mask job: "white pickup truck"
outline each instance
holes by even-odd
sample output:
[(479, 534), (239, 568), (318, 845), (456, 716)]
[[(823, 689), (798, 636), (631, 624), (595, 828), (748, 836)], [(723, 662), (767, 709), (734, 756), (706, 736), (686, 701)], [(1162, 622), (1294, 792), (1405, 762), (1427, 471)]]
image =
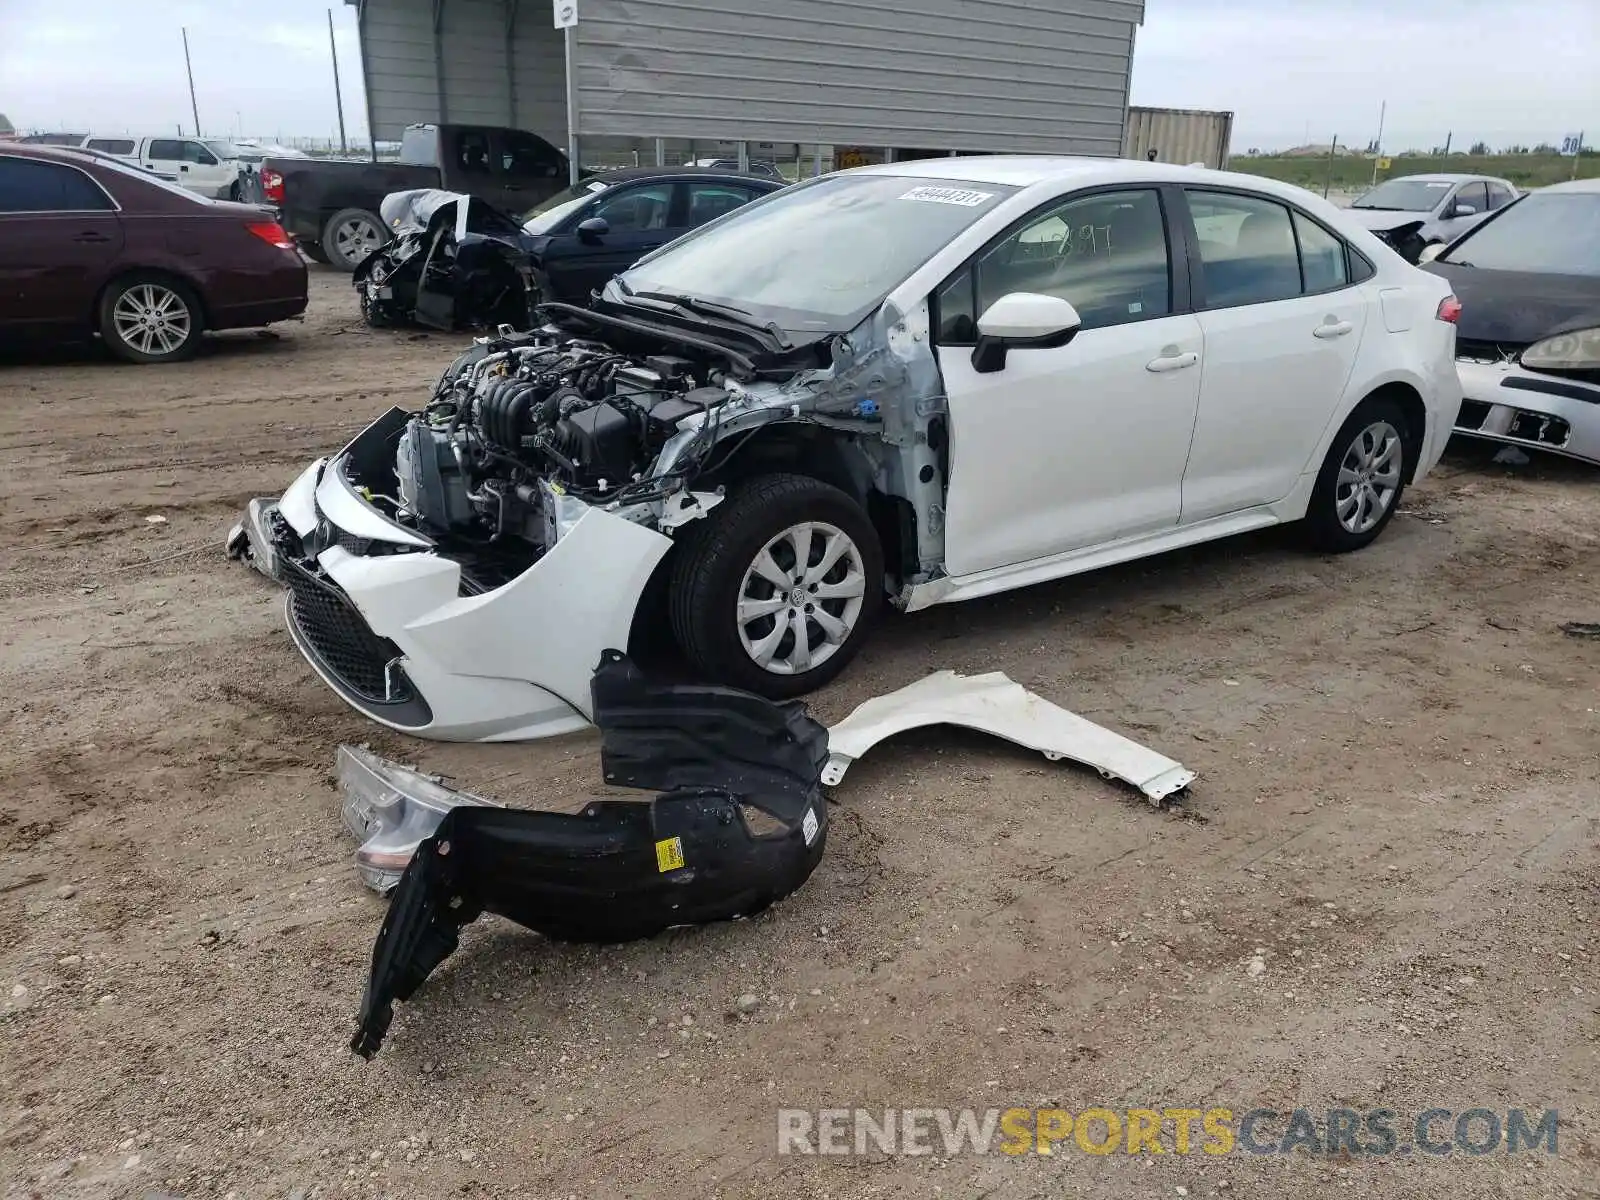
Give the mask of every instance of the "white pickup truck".
[(83, 148), (110, 154), (177, 182), (181, 186), (213, 199), (243, 200), (241, 180), (245, 165), (233, 155), (228, 142), (184, 137), (145, 137), (91, 134), (82, 140)]

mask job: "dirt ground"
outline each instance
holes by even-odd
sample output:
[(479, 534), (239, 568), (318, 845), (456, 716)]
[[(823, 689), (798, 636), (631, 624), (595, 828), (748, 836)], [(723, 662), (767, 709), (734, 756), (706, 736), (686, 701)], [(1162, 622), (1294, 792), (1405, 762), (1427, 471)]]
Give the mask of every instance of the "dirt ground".
[[(364, 331), (343, 278), (317, 269), (312, 314), (273, 338), (227, 337), (187, 366), (127, 368), (85, 351), (0, 364), (0, 1196), (19, 1197), (768, 1197), (1595, 1196), (1600, 1173), (1598, 642), (1563, 635), (1562, 622), (1600, 620), (1600, 477), (1577, 464), (1490, 465), (1487, 454), (1452, 454), (1370, 551), (1337, 560), (1306, 556), (1281, 534), (1249, 538), (994, 599), (889, 620), (846, 677), (813, 699), (824, 721), (935, 669), (995, 671), (1173, 756), (1200, 774), (1182, 810), (1160, 811), (1096, 775), (974, 734), (925, 730), (877, 748), (838, 789), (827, 856), (800, 893), (756, 920), (603, 950), (554, 946), (495, 918), (476, 923), (366, 1064), (347, 1049), (383, 904), (356, 880), (329, 773), (336, 744), (353, 740), (521, 803), (563, 806), (600, 788), (595, 745), (585, 736), (523, 746), (469, 747), (416, 743), (364, 722), (313, 676), (282, 631), (280, 593), (221, 555), (224, 532), (249, 496), (272, 492), (391, 403), (413, 406), (463, 339)], [(810, 1158), (776, 1154), (777, 1108), (1054, 1105), (1069, 1108), (1354, 1107), (1560, 1110), (1559, 1153), (1349, 1158), (1164, 1153)]]

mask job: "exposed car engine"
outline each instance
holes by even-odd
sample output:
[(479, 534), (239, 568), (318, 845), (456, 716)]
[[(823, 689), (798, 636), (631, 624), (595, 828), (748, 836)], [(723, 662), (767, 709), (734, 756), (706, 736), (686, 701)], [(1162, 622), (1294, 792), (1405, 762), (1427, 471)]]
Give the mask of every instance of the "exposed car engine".
[(665, 355), (634, 357), (597, 342), (535, 337), (510, 337), (480, 345), (451, 364), (426, 408), (408, 422), (395, 450), (396, 518), (432, 536), (496, 543), (515, 538), (535, 549), (554, 543), (561, 496), (574, 496), (588, 503), (627, 504), (662, 498), (685, 474), (650, 478), (647, 471), (686, 417), (713, 416), (731, 397), (716, 369), (701, 374), (690, 359)]

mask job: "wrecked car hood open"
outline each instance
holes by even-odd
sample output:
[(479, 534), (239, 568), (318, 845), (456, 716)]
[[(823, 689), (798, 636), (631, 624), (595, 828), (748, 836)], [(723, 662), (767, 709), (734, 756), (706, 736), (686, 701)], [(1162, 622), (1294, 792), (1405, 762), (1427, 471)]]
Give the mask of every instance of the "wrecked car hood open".
[(827, 814), (820, 788), (828, 735), (799, 702), (776, 703), (730, 688), (652, 684), (619, 652), (609, 652), (594, 675), (593, 704), (601, 736), (602, 769), (607, 783), (659, 791), (652, 800), (595, 800), (574, 814), (462, 805), (449, 809), (406, 866), (378, 936), (352, 1049), (369, 1059), (383, 1042), (396, 1000), (406, 1000), (457, 946), (460, 928), (490, 911), (556, 940), (605, 943), (650, 937), (672, 927), (752, 916), (799, 888), (814, 870), (825, 846)]

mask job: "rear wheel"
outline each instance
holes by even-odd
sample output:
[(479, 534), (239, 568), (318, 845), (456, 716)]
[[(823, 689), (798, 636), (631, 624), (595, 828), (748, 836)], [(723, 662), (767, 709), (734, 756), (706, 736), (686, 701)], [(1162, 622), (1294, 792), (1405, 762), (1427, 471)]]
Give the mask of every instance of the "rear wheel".
[(685, 653), (702, 673), (716, 681), (777, 699), (803, 695), (837, 676), (856, 654), (883, 599), (882, 550), (875, 530), (860, 506), (841, 490), (807, 476), (776, 474), (750, 479), (706, 516), (686, 527), (669, 586), (669, 608), (674, 634)]
[(351, 208), (339, 211), (325, 224), (322, 245), (329, 264), (343, 271), (353, 271), (359, 263), (388, 240), (384, 226), (378, 217), (368, 211)]
[(98, 327), (107, 346), (117, 356), (135, 363), (159, 363), (188, 359), (197, 351), (203, 327), (200, 305), (190, 288), (167, 277), (137, 274), (114, 282), (101, 299)]
[(1317, 478), (1305, 520), (1305, 533), (1312, 548), (1331, 553), (1344, 553), (1365, 547), (1377, 538), (1397, 510), (1409, 471), (1412, 440), (1405, 415), (1398, 403), (1383, 397), (1369, 397), (1351, 414), (1335, 438)]

